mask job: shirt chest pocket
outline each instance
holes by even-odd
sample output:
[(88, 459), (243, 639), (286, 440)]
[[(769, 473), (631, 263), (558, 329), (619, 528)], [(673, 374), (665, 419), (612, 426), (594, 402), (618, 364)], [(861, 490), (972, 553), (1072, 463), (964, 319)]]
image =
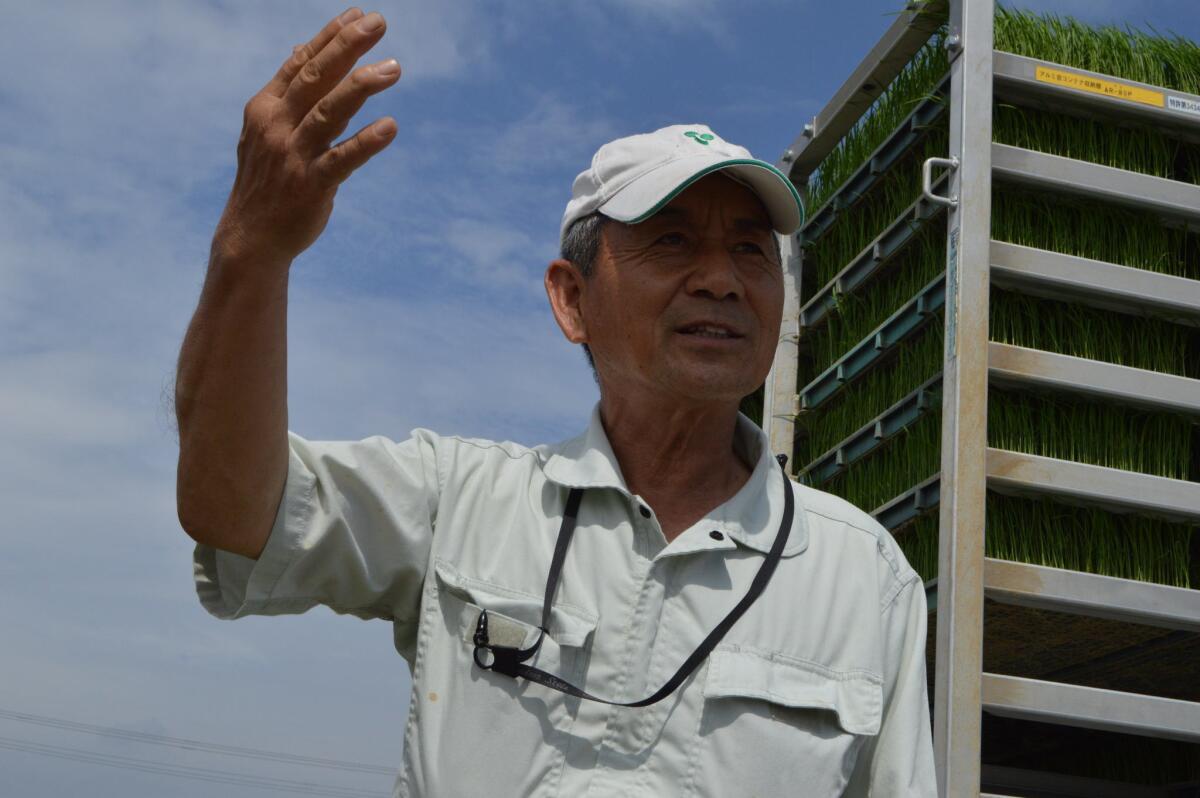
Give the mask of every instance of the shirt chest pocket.
[(702, 689), (703, 701), (696, 760), (701, 784), (722, 785), (741, 794), (792, 795), (801, 784), (803, 795), (841, 795), (863, 742), (879, 732), (882, 702), (882, 680), (872, 672), (859, 670), (841, 671), (781, 654), (736, 648), (719, 648), (710, 655)]
[[(421, 669), (413, 676), (423, 699), (414, 705), (418, 712), (435, 715), (425, 727), (439, 729), (436, 742), (423, 738), (422, 756), (429, 760), (421, 764), (432, 773), (455, 772), (458, 785), (479, 779), (465, 794), (486, 794), (496, 784), (529, 786), (516, 794), (533, 794), (540, 779), (547, 778), (561, 759), (561, 748), (579, 701), (536, 684), (477, 667), (473, 659), (475, 631), (481, 611), (487, 609), (489, 640), (498, 645), (525, 647), (536, 641), (542, 612), (542, 597), (468, 577), (446, 561), (434, 560), (436, 601), (428, 607), (431, 628)], [(588, 646), (599, 618), (580, 608), (556, 602), (539, 652), (527, 663), (572, 682), (580, 683), (586, 667)]]

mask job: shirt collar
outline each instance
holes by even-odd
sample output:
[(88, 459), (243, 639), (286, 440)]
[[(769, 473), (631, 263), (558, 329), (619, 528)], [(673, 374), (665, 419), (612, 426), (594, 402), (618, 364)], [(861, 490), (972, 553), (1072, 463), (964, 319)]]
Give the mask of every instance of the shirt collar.
[[(733, 445), (746, 462), (755, 464), (749, 479), (735, 495), (714, 510), (701, 522), (721, 531), (740, 544), (761, 553), (769, 552), (782, 520), (784, 505), (784, 483), (779, 465), (770, 451), (766, 433), (739, 412)], [(568, 488), (611, 488), (633, 498), (626, 484), (602, 423), (598, 402), (593, 408), (587, 429), (580, 435), (560, 444), (543, 448), (545, 476), (552, 481)], [(793, 489), (794, 501), (793, 525), (782, 555), (789, 556), (805, 551), (808, 543), (806, 517), (799, 493)]]

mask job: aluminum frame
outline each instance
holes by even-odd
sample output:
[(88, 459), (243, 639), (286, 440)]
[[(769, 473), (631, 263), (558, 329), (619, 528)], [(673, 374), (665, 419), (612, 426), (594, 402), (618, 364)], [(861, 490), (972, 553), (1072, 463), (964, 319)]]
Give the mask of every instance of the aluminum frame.
[(983, 707), (994, 714), (1015, 718), (1196, 743), (1200, 743), (1200, 704), (1173, 699), (1010, 676), (984, 673), (982, 680)]
[[(1200, 630), (1200, 592), (983, 557), (985, 491), (1031, 495), (1052, 494), (1062, 501), (1193, 523), (1200, 521), (1200, 484), (991, 448), (985, 444), (988, 386), (1021, 386), (1087, 394), (1133, 406), (1200, 414), (1200, 381), (994, 342), (988, 338), (988, 298), (990, 285), (1121, 312), (1154, 316), (1200, 327), (1200, 282), (991, 240), (990, 199), (994, 180), (1095, 199), (1156, 213), (1165, 224), (1200, 223), (1200, 190), (1188, 184), (992, 142), (991, 109), (994, 98), (1132, 126), (1151, 124), (1186, 139), (1200, 142), (1200, 120), (1190, 113), (1096, 93), (1097, 82), (1109, 81), (1170, 96), (1194, 108), (1200, 97), (993, 50), (994, 0), (950, 0), (950, 144), (947, 156), (960, 161), (944, 191), (961, 202), (947, 213), (947, 265), (944, 288), (946, 342), (942, 375), (942, 470), (871, 512), (883, 524), (893, 529), (934, 505), (939, 507), (939, 574), (927, 584), (927, 597), (938, 611), (933, 719), (936, 763), (940, 796), (1004, 796), (981, 792), (980, 738), (982, 709), (1049, 722), (1200, 741), (1200, 704), (986, 673), (982, 670), (983, 596), (999, 601), (1193, 632)], [(888, 30), (822, 112), (785, 153), (779, 164), (800, 186), (878, 94), (865, 101), (863, 86), (887, 72), (889, 79), (925, 41), (903, 16)], [(879, 248), (883, 234), (812, 297), (794, 294), (812, 324), (821, 323), (832, 290), (852, 290), (872, 279), (894, 247)], [(828, 471), (861, 456), (915, 414), (908, 397), (809, 465)], [(1094, 82), (1072, 88), (1036, 78), (1040, 66), (1070, 73)], [(854, 378), (847, 352), (833, 368), (837, 384)], [(797, 239), (793, 252), (802, 275), (804, 253)]]
[(1030, 186), (1107, 202), (1137, 209), (1152, 211), (1181, 222), (1200, 223), (1200, 190), (1195, 185), (1088, 162), (997, 143), (993, 143), (991, 155), (996, 177)]
[(990, 558), (985, 558), (984, 595), (1001, 603), (1190, 632), (1200, 632), (1200, 591)]
[(1068, 300), (1098, 308), (1126, 313), (1141, 313), (1157, 316), (1179, 324), (1200, 325), (1200, 281), (1004, 242), (993, 240), (991, 247), (991, 271), (993, 284), (999, 287), (1048, 298)]
[(1105, 509), (1115, 512), (1136, 512), (1140, 515), (1181, 523), (1200, 523), (1200, 483), (988, 447), (985, 456), (988, 486), (999, 492), (1019, 496), (1051, 496), (1061, 500)]
[[(1120, 123), (1134, 120), (1145, 123), (1192, 141), (1200, 141), (1200, 126), (1195, 115), (1179, 107), (1200, 108), (1200, 96), (1094, 72), (996, 50), (994, 55), (995, 95), (1001, 100)], [(1082, 92), (1036, 78), (1039, 67), (1068, 73), (1094, 82), (1117, 83), (1146, 92), (1163, 95), (1163, 105), (1158, 106), (1093, 92)]]
[[(825, 106), (793, 141), (779, 161), (778, 168), (798, 184), (804, 182), (821, 161), (867, 110), (938, 27), (931, 17), (908, 5), (896, 19)], [(945, 6), (947, 0), (937, 0), (926, 5), (930, 9)]]
[(1116, 400), (1128, 405), (1147, 409), (1200, 414), (1200, 380), (992, 341), (988, 343), (987, 351), (991, 382), (999, 386), (1052, 388), (1060, 391)]
[(781, 237), (781, 251), (784, 267), (784, 304), (780, 335), (772, 368), (768, 375), (764, 388), (763, 425), (772, 452), (792, 457), (794, 453), (794, 419), (799, 409), (799, 395), (797, 391), (800, 319), (800, 290), (801, 254), (795, 235)]
[(977, 454), (986, 447), (988, 366), (984, 353), (988, 344), (992, 181), (993, 32), (995, 0), (951, 0), (949, 20), (950, 42), (956, 38), (961, 51), (951, 53), (950, 125), (949, 155), (960, 163), (951, 175), (947, 193), (960, 201), (948, 210), (944, 364), (939, 519), (939, 559), (933, 716), (935, 761), (940, 796), (976, 796), (980, 789), (981, 744), (984, 532), (987, 477), (984, 460)]

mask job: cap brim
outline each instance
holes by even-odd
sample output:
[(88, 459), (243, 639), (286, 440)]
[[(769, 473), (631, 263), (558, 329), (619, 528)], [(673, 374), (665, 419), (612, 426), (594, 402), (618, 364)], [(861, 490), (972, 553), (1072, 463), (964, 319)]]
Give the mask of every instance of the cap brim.
[(634, 224), (651, 217), (696, 181), (713, 172), (724, 171), (753, 190), (763, 203), (777, 232), (786, 235), (794, 233), (804, 223), (805, 213), (801, 199), (789, 179), (771, 164), (755, 159), (732, 159), (718, 160), (687, 158), (674, 161), (648, 172), (629, 183), (598, 208), (603, 214), (618, 221)]

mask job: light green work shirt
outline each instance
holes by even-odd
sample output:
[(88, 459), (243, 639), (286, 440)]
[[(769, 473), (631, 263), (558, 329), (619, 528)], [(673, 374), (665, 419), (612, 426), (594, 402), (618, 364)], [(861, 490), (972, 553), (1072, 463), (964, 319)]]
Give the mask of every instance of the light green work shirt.
[(647, 708), (621, 708), (583, 700), (475, 666), (472, 639), (481, 608), (488, 610), (493, 644), (528, 645), (535, 639), (552, 553), (570, 488), (585, 488), (545, 640), (532, 664), (607, 699), (640, 700), (660, 687), (747, 591), (778, 531), (784, 506), (784, 480), (761, 430), (740, 416), (734, 445), (753, 473), (737, 494), (668, 543), (651, 507), (627, 488), (596, 409), (585, 434), (561, 444), (536, 447), (444, 436), (420, 428), (402, 443), (378, 436), (358, 441), (317, 442), (291, 434), (286, 489), (265, 549), (257, 560), (199, 545), (194, 556), (195, 585), (204, 608), (219, 618), (299, 613), (321, 603), (337, 612), (392, 621), (396, 648), (411, 666), (413, 685), (396, 796), (583, 796), (936, 797), (925, 666), (927, 607), (923, 585), (888, 532), (868, 514), (832, 494), (794, 483), (795, 516), (783, 557), (764, 592), (676, 693)]

